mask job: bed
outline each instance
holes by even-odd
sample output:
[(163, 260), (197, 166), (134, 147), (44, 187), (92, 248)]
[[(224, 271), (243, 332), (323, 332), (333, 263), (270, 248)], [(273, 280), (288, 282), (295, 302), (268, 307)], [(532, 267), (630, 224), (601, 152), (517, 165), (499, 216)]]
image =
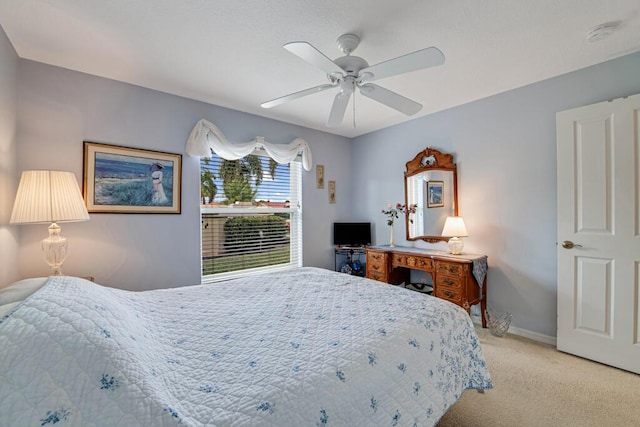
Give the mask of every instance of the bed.
[(62, 276), (28, 280), (0, 293), (0, 389), (0, 426), (27, 426), (385, 426), (433, 426), (465, 390), (493, 387), (471, 319), (462, 309), (446, 301), (387, 284), (322, 269), (305, 267), (282, 273), (272, 273), (213, 284), (140, 292), (132, 292), (106, 287), (78, 278)]

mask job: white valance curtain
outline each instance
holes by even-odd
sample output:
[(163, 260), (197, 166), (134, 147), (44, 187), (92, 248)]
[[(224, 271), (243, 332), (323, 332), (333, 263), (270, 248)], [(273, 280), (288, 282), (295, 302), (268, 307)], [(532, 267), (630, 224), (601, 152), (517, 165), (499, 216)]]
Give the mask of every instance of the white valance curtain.
[(288, 144), (275, 144), (265, 141), (263, 137), (257, 137), (253, 141), (241, 143), (233, 143), (227, 140), (221, 131), (215, 125), (208, 121), (201, 119), (197, 123), (192, 130), (187, 140), (186, 149), (187, 154), (196, 157), (211, 157), (211, 150), (224, 159), (231, 160), (239, 159), (252, 153), (257, 149), (264, 149), (268, 155), (279, 163), (291, 163), (300, 153), (302, 157), (302, 164), (305, 170), (309, 171), (312, 166), (312, 156), (310, 148), (307, 142), (300, 138), (297, 138)]

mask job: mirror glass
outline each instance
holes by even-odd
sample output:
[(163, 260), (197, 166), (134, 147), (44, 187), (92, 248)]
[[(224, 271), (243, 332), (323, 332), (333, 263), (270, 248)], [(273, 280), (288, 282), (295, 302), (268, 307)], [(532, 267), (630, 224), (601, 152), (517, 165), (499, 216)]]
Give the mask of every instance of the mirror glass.
[(430, 242), (435, 242), (448, 239), (440, 236), (447, 216), (457, 216), (457, 175), (456, 166), (453, 162), (453, 156), (431, 148), (427, 148), (406, 164), (405, 177), (405, 203), (408, 205), (417, 204), (416, 213), (407, 215), (406, 222), (406, 240), (422, 240)]

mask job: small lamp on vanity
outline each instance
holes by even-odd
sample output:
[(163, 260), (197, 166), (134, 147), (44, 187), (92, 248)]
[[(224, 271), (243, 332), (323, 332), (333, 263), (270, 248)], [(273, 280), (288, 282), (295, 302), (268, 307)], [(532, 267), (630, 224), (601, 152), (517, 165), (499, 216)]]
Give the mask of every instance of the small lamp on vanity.
[(61, 228), (56, 223), (61, 222), (75, 222), (89, 220), (89, 216), (76, 180), (75, 176), (72, 172), (41, 170), (31, 170), (22, 172), (22, 174), (10, 219), (10, 224), (29, 224), (52, 223), (49, 227), (49, 236), (42, 240), (42, 248), (45, 260), (51, 268), (53, 275), (62, 275), (61, 268), (67, 253), (67, 239), (60, 235)]
[(460, 237), (467, 237), (468, 233), (462, 218), (460, 217), (447, 217), (445, 223), (442, 233), (442, 236), (449, 237), (448, 246), (451, 254), (457, 255), (461, 254), (464, 246), (464, 244)]

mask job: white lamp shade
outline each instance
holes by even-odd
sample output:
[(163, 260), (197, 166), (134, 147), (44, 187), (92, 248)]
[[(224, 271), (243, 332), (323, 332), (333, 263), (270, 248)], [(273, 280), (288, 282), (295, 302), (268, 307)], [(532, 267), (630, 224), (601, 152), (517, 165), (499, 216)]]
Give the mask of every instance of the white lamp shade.
[(460, 217), (447, 217), (445, 223), (442, 233), (442, 236), (451, 237), (467, 237), (468, 233), (462, 218)]
[(81, 193), (74, 174), (65, 171), (31, 170), (22, 173), (15, 201), (10, 219), (10, 223), (14, 224), (72, 222), (89, 220), (89, 216)]

